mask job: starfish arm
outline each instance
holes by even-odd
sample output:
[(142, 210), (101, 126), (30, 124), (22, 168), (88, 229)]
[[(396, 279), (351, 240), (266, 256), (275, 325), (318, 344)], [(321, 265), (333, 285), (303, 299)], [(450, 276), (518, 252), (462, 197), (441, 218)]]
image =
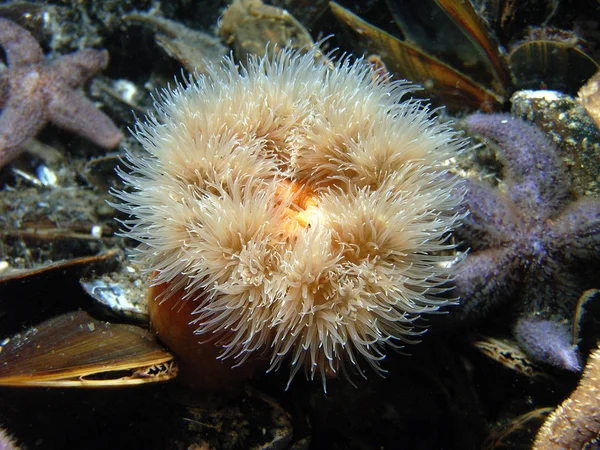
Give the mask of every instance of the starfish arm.
[(509, 188), (510, 194), (517, 207), (527, 209), (530, 213), (536, 213), (539, 219), (546, 219), (554, 214), (568, 194), (568, 187), (566, 171), (558, 156), (556, 148), (546, 134), (535, 126), (524, 121), (505, 114), (474, 114), (465, 119), (465, 123), (469, 129), (481, 135), (494, 143), (499, 147), (500, 157), (505, 165), (505, 180)]
[(506, 247), (479, 251), (468, 255), (465, 261), (460, 267), (454, 280), (455, 290), (451, 292), (459, 298), (459, 308), (453, 311), (453, 317), (458, 321), (476, 319), (485, 315), (492, 309), (497, 306), (513, 292), (511, 288), (514, 284), (510, 279), (518, 268), (518, 262), (512, 257), (512, 253)]
[(586, 289), (586, 285), (582, 283), (582, 273), (572, 270), (567, 264), (557, 263), (554, 259), (550, 259), (541, 264), (530, 264), (525, 276), (522, 275), (523, 283), (519, 294), (520, 304), (520, 310), (524, 315), (533, 314), (539, 318), (553, 319), (558, 318), (570, 320), (574, 317), (577, 307), (577, 303), (582, 293)]
[(38, 43), (32, 35), (27, 30), (12, 22), (4, 18), (0, 18), (0, 45), (4, 50), (8, 66), (16, 66), (28, 64), (38, 64), (44, 60), (44, 55)]
[(569, 327), (564, 322), (556, 320), (550, 320), (528, 317), (523, 317), (518, 319), (513, 330), (514, 335), (520, 347), (534, 360), (555, 366), (564, 369), (577, 372), (581, 370), (581, 367), (577, 353), (577, 348), (573, 341), (573, 336), (569, 331)]
[(45, 124), (43, 96), (40, 88), (40, 76), (35, 70), (21, 75), (19, 83), (15, 83), (11, 86), (10, 97), (5, 105), (0, 118), (0, 168), (20, 154), (23, 142), (36, 135)]
[(60, 127), (80, 135), (100, 146), (107, 149), (115, 148), (119, 143), (123, 136), (109, 117), (96, 108), (92, 102), (75, 91), (64, 88), (55, 88), (47, 105), (49, 120), (54, 124)]
[(553, 240), (558, 249), (568, 261), (596, 261), (598, 264), (600, 251), (600, 199), (588, 198), (583, 198), (570, 204), (561, 214), (556, 220), (551, 229)]
[(467, 179), (465, 183), (466, 189), (465, 206), (469, 213), (465, 218), (462, 225), (455, 233), (459, 239), (463, 239), (471, 245), (471, 250), (477, 251), (483, 248), (496, 247), (510, 239), (513, 234), (515, 219), (514, 205), (508, 198), (489, 186)]
[(573, 328), (576, 318), (579, 299), (585, 288), (581, 283), (582, 279), (579, 270), (575, 273), (569, 272), (564, 265), (553, 267), (539, 267), (528, 274), (528, 278), (523, 283), (521, 312), (513, 330), (514, 335), (521, 348), (528, 354), (531, 359), (571, 371), (579, 371), (580, 367), (577, 351), (577, 343)]
[(52, 72), (64, 83), (71, 88), (76, 88), (100, 71), (104, 70), (108, 66), (109, 58), (108, 51), (104, 50), (84, 49), (73, 53), (62, 56), (53, 62), (50, 66)]
[(5, 105), (9, 98), (10, 92), (10, 80), (8, 74), (8, 70), (0, 71), (0, 110), (4, 108)]

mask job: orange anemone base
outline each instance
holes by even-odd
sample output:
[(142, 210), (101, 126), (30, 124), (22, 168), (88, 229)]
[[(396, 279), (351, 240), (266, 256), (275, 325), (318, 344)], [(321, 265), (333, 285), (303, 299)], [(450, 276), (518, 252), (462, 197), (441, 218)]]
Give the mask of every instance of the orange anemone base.
[(200, 342), (206, 340), (211, 336), (194, 334), (199, 325), (189, 323), (195, 318), (192, 314), (198, 303), (188, 300), (182, 301), (179, 293), (174, 294), (165, 299), (156, 300), (168, 285), (162, 284), (150, 287), (148, 301), (151, 325), (158, 337), (163, 343), (179, 360), (179, 381), (188, 387), (199, 389), (214, 390), (229, 390), (238, 388), (242, 382), (260, 370), (265, 370), (268, 364), (266, 360), (259, 358), (249, 358), (239, 367), (232, 367), (236, 363), (230, 359), (223, 361), (217, 359), (222, 350), (213, 342)]

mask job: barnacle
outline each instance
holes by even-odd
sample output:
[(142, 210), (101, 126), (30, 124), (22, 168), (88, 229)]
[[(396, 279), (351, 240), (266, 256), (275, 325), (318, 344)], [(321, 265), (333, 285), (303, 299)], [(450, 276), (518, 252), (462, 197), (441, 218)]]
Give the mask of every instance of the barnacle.
[(349, 59), (320, 61), (317, 47), (303, 54), (287, 49), (269, 57), (250, 59), (246, 67), (237, 67), (229, 57), (205, 75), (163, 93), (156, 106), (158, 114), (138, 123), (136, 135), (147, 154), (126, 153), (126, 170), (118, 172), (132, 190), (113, 194), (123, 202), (114, 206), (129, 215), (123, 234), (140, 242), (133, 254), (152, 276), (151, 305), (156, 332), (177, 353), (198, 359), (200, 350), (176, 349), (180, 334), (166, 314), (184, 316), (184, 325), (193, 323), (192, 345), (212, 346), (216, 351), (203, 352), (233, 365), (248, 365), (256, 355), (267, 355), (274, 370), (290, 357), (291, 377), (303, 366), (311, 376), (344, 370), (344, 361), (358, 366), (362, 358), (379, 371), (385, 344), (412, 340), (415, 320), (423, 313), (433, 312), (450, 302), (439, 295), (453, 274), (452, 263), (456, 259), (446, 238), (462, 215), (462, 184), (449, 170), (465, 143), (446, 125), (437, 122), (425, 103), (404, 99), (415, 87), (373, 76), (367, 64)]

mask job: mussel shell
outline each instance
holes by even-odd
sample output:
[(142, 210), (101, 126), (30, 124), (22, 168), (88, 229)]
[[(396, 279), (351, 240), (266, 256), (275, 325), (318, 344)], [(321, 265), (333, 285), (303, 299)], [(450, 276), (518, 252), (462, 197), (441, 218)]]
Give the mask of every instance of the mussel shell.
[(79, 282), (84, 291), (102, 307), (102, 313), (118, 320), (133, 323), (145, 324), (149, 323), (147, 298), (148, 280), (141, 266), (132, 262), (122, 262), (115, 270), (102, 273), (91, 272), (82, 277)]
[(599, 66), (593, 59), (572, 44), (566, 42), (547, 40), (533, 40), (524, 42), (514, 48), (509, 55), (509, 64), (514, 75), (517, 87), (521, 89), (548, 89), (561, 91), (574, 96), (581, 86), (598, 71)]
[(457, 32), (457, 28), (453, 20), (444, 10), (437, 6), (435, 0), (424, 0), (417, 2), (408, 2), (400, 0), (386, 0), (387, 5), (394, 18), (396, 24), (401, 31), (405, 42), (418, 47), (425, 52), (443, 60), (450, 53), (456, 56), (460, 54), (456, 61), (448, 61), (454, 65), (455, 62), (466, 61), (472, 66), (479, 57), (470, 42), (463, 33)]
[(332, 10), (337, 17), (354, 31), (365, 46), (368, 52), (380, 55), (390, 71), (400, 78), (404, 78), (421, 84), (430, 95), (434, 96), (438, 103), (444, 104), (451, 110), (478, 109), (491, 110), (498, 109), (505, 99), (501, 95), (486, 89), (467, 76), (457, 71), (448, 65), (413, 46), (368, 23), (336, 3), (330, 2)]
[(77, 273), (86, 270), (98, 268), (102, 266), (108, 267), (113, 264), (121, 252), (116, 249), (112, 249), (96, 255), (77, 257), (51, 262), (40, 266), (27, 269), (19, 269), (11, 270), (6, 273), (0, 274), (0, 294), (3, 288), (11, 283), (30, 281), (34, 278), (38, 277), (49, 276), (56, 272), (61, 273), (70, 272)]
[(96, 255), (78, 257), (56, 261), (28, 269), (8, 269), (0, 277), (0, 340), (23, 330), (24, 326), (42, 322), (56, 315), (84, 307), (89, 306), (91, 302), (83, 293), (78, 282), (81, 277), (93, 273), (98, 274), (115, 269), (122, 254), (120, 250), (114, 249)]
[(513, 342), (488, 336), (479, 336), (473, 342), (473, 346), (483, 353), (483, 354), (508, 368), (528, 377), (541, 376), (542, 373), (535, 363), (531, 361), (519, 347)]
[(488, 64), (495, 79), (494, 90), (503, 94), (513, 86), (513, 80), (508, 66), (504, 56), (501, 51), (499, 43), (495, 37), (490, 31), (478, 13), (474, 8), (470, 0), (435, 0), (439, 7), (442, 8), (455, 23), (457, 27), (478, 51), (483, 56), (482, 60)]
[(87, 387), (113, 387), (128, 386), (169, 380), (177, 375), (177, 370), (173, 356), (158, 344), (152, 333), (140, 327), (123, 324), (117, 324), (96, 320), (83, 311), (77, 311), (58, 316), (33, 327), (25, 333), (10, 338), (0, 349), (0, 386)]
[(516, 0), (471, 0), (472, 3), (479, 16), (495, 31), (495, 36), (502, 42), (507, 42), (534, 24), (538, 25), (550, 23), (556, 15), (561, 2), (558, 0), (530, 0), (526, 1)]
[(469, 0), (454, 1), (442, 0), (424, 0), (417, 2), (407, 2), (399, 0), (387, 0), (388, 6), (400, 28), (406, 37), (406, 42), (439, 59), (471, 77), (477, 82), (489, 86), (493, 86), (493, 90), (502, 94), (513, 85), (510, 73), (497, 41), (473, 7)]

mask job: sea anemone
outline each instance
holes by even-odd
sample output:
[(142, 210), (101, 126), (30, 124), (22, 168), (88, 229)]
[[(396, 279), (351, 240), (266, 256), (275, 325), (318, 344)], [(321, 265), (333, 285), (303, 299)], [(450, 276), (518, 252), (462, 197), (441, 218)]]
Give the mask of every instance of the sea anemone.
[[(159, 314), (184, 314), (184, 323), (192, 325), (195, 344), (212, 346), (212, 356), (240, 367), (257, 355), (266, 356), (272, 371), (288, 360), (292, 377), (304, 366), (311, 377), (344, 371), (350, 361), (357, 369), (362, 359), (379, 372), (385, 345), (413, 340), (416, 318), (450, 303), (440, 294), (453, 274), (454, 256), (448, 236), (462, 216), (463, 189), (457, 176), (452, 174), (453, 160), (465, 144), (450, 127), (438, 121), (425, 103), (404, 98), (417, 88), (376, 74), (361, 60), (324, 58), (317, 48), (304, 53), (283, 49), (270, 58), (250, 58), (246, 66), (238, 67), (230, 57), (201, 76), (162, 92), (155, 106), (158, 114), (137, 123), (135, 135), (146, 151), (142, 156), (128, 150), (120, 175), (130, 189), (112, 193), (123, 202), (114, 206), (128, 215), (122, 234), (139, 242), (133, 257), (145, 266), (152, 279), (151, 308), (177, 298)], [(152, 319), (159, 336), (178, 354), (173, 338), (164, 337), (174, 325), (155, 314)], [(194, 358), (207, 354), (190, 352)]]

